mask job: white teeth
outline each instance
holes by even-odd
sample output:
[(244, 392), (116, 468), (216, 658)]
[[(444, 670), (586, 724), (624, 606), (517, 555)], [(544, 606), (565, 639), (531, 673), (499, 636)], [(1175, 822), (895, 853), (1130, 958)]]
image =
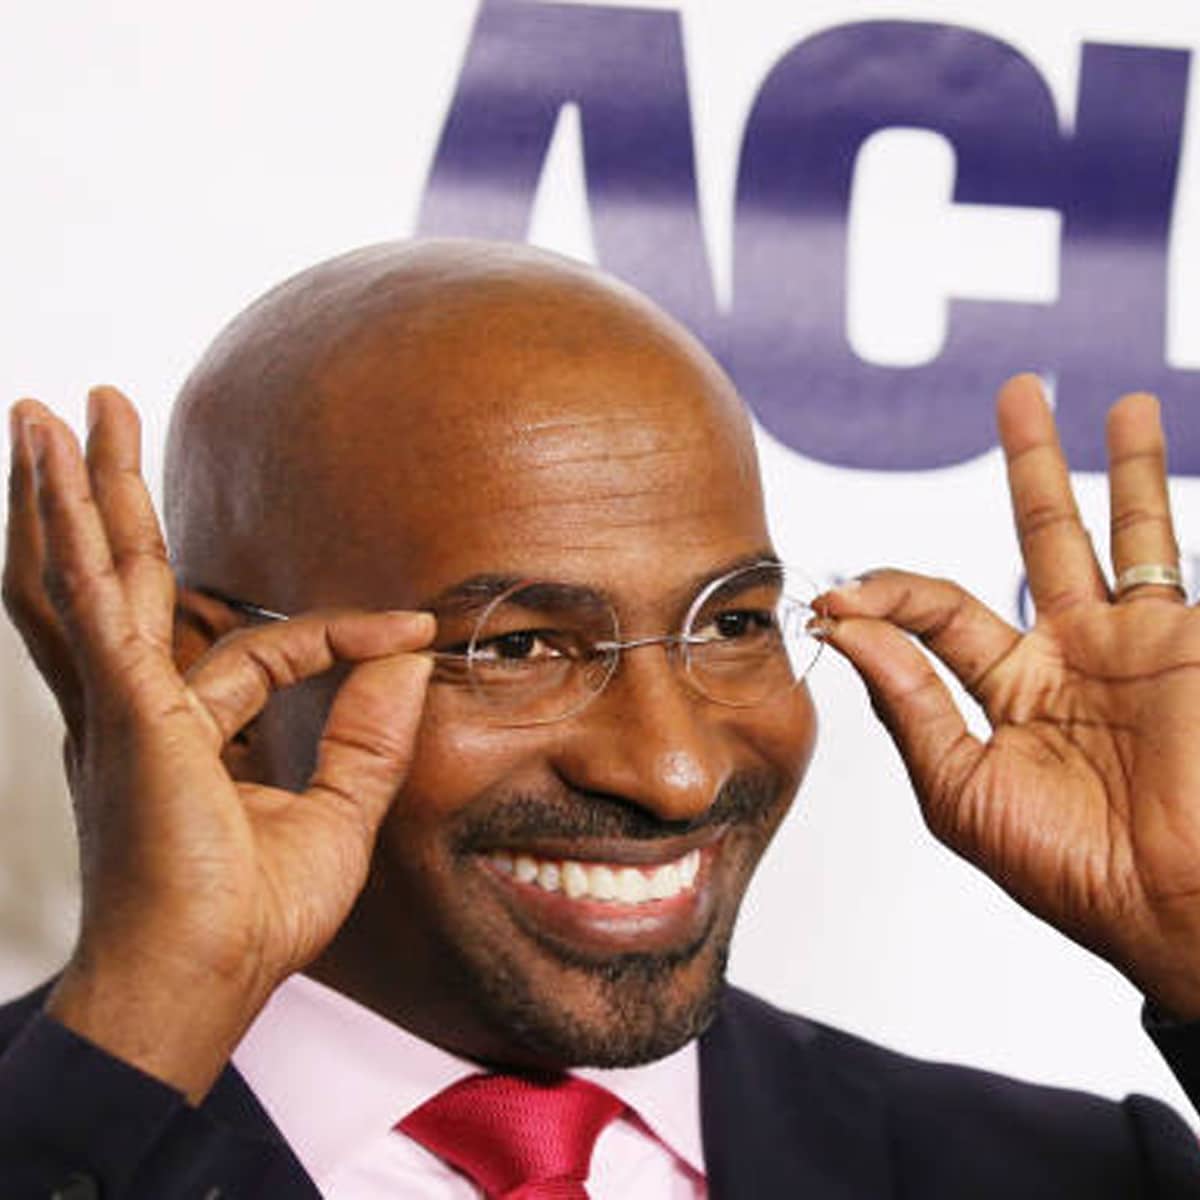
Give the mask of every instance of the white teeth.
[(570, 861), (563, 864), (562, 875), (563, 890), (570, 899), (577, 899), (589, 894), (589, 881), (588, 874), (584, 867), (577, 862)]
[(680, 870), (673, 864), (667, 864), (658, 868), (651, 877), (649, 883), (649, 889), (650, 897), (654, 899), (667, 899), (677, 894), (681, 887)]
[(646, 877), (636, 868), (628, 867), (620, 870), (616, 876), (617, 898), (626, 903), (637, 904), (649, 898), (649, 886)]
[(589, 871), (591, 896), (598, 900), (613, 900), (617, 897), (616, 880), (615, 876), (610, 868), (601, 865), (591, 867)]
[(682, 887), (691, 887), (694, 883), (700, 867), (700, 850), (692, 850), (681, 859), (678, 866)]
[(499, 872), (525, 884), (534, 884), (547, 892), (563, 892), (570, 899), (588, 899), (634, 905), (656, 900), (668, 900), (693, 887), (701, 866), (700, 850), (693, 850), (675, 861), (644, 869), (632, 866), (617, 867), (571, 860), (559, 861), (538, 859), (528, 854), (515, 854), (501, 850), (489, 854), (488, 863)]

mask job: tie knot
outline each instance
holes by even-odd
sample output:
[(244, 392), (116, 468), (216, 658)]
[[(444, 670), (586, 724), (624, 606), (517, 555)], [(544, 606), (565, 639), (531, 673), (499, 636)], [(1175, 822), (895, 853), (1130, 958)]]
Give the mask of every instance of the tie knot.
[(584, 1186), (594, 1145), (603, 1127), (625, 1107), (615, 1096), (594, 1084), (568, 1076), (543, 1083), (506, 1075), (478, 1075), (462, 1080), (440, 1093), (400, 1121), (396, 1127), (471, 1177), (489, 1197), (528, 1200), (575, 1200), (586, 1197)]

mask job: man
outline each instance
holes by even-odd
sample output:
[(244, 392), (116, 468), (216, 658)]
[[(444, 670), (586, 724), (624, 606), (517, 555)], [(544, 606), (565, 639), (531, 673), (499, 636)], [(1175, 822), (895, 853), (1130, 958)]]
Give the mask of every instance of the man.
[[(807, 635), (775, 620), (789, 577), (769, 545), (749, 423), (729, 381), (696, 341), (632, 290), (589, 270), (524, 248), (452, 242), (376, 247), (313, 268), (261, 299), (222, 334), (184, 387), (171, 429), (167, 484), (168, 561), (139, 473), (136, 415), (112, 388), (91, 394), (86, 459), (63, 423), (35, 401), (16, 406), (6, 601), (67, 720), (67, 763), (79, 820), (84, 898), (78, 946), (55, 986), (4, 1010), (0, 1080), (0, 1176), (7, 1196), (316, 1196), (430, 1195), (510, 1194), (577, 1195), (590, 1166), (592, 1194), (784, 1196), (1180, 1196), (1200, 1194), (1200, 1154), (1179, 1119), (1142, 1098), (1117, 1105), (912, 1061), (780, 1013), (721, 986), (726, 949), (745, 884), (801, 781), (816, 731), (809, 695), (773, 651)], [(1001, 390), (998, 419), (1038, 624), (1023, 637), (952, 583), (885, 571), (820, 598), (815, 632), (855, 664), (901, 750), (930, 826), (1031, 909), (1118, 965), (1161, 1013), (1159, 1036), (1186, 1088), (1200, 1099), (1200, 899), (1200, 619), (1181, 599), (1156, 404), (1144, 395), (1121, 400), (1109, 420), (1115, 593), (1111, 595), (1079, 523), (1049, 412), (1033, 379), (1021, 376)], [(593, 1116), (572, 1164), (498, 1183), (463, 1148), (507, 1137), (573, 1068), (587, 1067)], [(419, 1115), (486, 1068), (511, 1107), (484, 1128)], [(973, 738), (910, 632), (955, 671), (992, 718), (991, 741)], [(380, 1059), (392, 1059), (380, 1127), (364, 1107)], [(538, 1123), (537, 1146), (557, 1139), (564, 1117)], [(347, 1105), (355, 1128), (331, 1140)]]

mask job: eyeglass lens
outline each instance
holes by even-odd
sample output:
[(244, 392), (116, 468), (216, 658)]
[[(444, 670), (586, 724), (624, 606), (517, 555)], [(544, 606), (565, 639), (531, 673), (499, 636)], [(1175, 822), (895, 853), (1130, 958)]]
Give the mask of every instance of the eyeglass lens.
[[(493, 600), (480, 615), (469, 640), (456, 651), (439, 653), (439, 680), (469, 687), (486, 713), (511, 724), (544, 724), (571, 716), (605, 687), (618, 666), (620, 633), (617, 616), (607, 601), (586, 590), (556, 583), (539, 581), (520, 584)], [(737, 707), (758, 704), (796, 685), (815, 661), (821, 644), (805, 630), (815, 589), (800, 572), (774, 563), (763, 563), (741, 569), (709, 583), (692, 602), (680, 634), (663, 637), (695, 691), (716, 702)]]
[(815, 590), (796, 570), (768, 562), (740, 570), (713, 582), (699, 594), (685, 621), (682, 655), (687, 673), (698, 691), (716, 702), (733, 706), (752, 706), (795, 686), (813, 665), (821, 644), (807, 632)]

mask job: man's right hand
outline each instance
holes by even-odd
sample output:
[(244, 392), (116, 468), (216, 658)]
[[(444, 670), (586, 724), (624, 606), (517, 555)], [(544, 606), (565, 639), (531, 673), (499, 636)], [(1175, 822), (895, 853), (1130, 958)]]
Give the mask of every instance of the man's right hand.
[[(153, 508), (140, 474), (140, 428), (134, 408), (115, 388), (91, 393), (87, 457), (68, 427), (36, 401), (22, 401), (13, 411), (13, 458), (3, 599), (31, 654), (59, 701), (68, 728), (68, 763), (79, 834), (83, 896), (79, 942), (46, 1007), (52, 1016), (110, 1052), (177, 1087), (195, 1103), (209, 1089), (237, 1041), (279, 982), (318, 955), (340, 927), (365, 882), (376, 833), (408, 767), (431, 660), (420, 652), (434, 636), (429, 614), (348, 612), (304, 615), (279, 624), (235, 630), (182, 675), (172, 656), (176, 584)], [(307, 790), (300, 794), (235, 780), (222, 759), (227, 742), (261, 710), (271, 693), (340, 664), (352, 666), (331, 707)]]

